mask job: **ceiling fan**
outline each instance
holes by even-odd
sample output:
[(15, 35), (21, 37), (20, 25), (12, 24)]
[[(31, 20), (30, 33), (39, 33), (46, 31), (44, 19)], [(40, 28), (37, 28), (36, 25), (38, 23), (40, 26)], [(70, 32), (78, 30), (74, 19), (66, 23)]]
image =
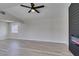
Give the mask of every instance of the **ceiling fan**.
[(20, 6), (28, 8), (30, 8), (30, 11), (29, 9), (28, 13), (33, 12), (41, 13), (36, 9), (40, 8), (44, 8), (44, 5), (37, 6), (36, 7), (34, 3), (31, 3), (31, 7), (24, 5), (20, 5)]

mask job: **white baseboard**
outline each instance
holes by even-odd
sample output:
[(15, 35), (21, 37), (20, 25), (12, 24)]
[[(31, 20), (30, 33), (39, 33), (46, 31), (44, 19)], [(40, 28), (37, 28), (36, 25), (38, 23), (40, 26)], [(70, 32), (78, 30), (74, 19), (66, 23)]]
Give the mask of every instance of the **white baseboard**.
[(27, 40), (40, 42), (49, 42), (53, 43), (51, 42), (56, 43), (62, 43), (68, 45), (67, 43), (63, 42), (56, 41), (46, 40), (41, 40), (33, 39), (29, 39), (25, 38), (27, 39), (23, 38), (22, 39), (20, 38), (15, 38), (11, 37), (13, 38), (9, 37), (8, 39), (14, 39), (23, 40)]

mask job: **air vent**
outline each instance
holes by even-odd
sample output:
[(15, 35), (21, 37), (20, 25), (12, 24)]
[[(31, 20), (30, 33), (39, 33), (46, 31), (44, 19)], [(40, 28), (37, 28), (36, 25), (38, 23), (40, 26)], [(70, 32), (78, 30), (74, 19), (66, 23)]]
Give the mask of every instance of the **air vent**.
[(4, 11), (0, 11), (0, 15), (1, 14), (5, 15), (5, 12)]

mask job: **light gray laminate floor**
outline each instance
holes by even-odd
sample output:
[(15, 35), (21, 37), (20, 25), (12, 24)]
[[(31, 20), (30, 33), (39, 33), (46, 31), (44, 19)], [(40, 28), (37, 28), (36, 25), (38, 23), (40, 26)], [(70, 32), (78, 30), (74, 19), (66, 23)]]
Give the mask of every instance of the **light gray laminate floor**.
[(16, 39), (18, 40), (14, 39), (8, 39), (4, 40), (0, 40), (0, 56), (72, 56), (72, 55), (69, 51), (66, 45), (61, 43), (56, 43), (42, 42), (33, 41), (25, 40), (20, 40)]

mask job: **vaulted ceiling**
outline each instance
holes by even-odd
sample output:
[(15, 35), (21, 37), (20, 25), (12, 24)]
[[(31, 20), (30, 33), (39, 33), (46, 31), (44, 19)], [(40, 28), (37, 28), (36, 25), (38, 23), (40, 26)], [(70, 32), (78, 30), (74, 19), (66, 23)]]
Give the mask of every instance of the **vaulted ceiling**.
[(39, 20), (44, 19), (59, 19), (61, 17), (65, 17), (64, 12), (65, 14), (65, 12), (68, 8), (70, 4), (68, 3), (39, 3), (37, 4), (36, 2), (37, 7), (39, 5), (45, 5), (45, 7), (43, 8), (37, 9), (41, 12), (39, 13), (34, 12), (28, 13), (29, 9), (27, 8), (21, 7), (20, 4), (23, 4), (29, 6), (31, 5), (28, 3), (0, 3), (0, 10), (2, 10), (11, 15), (14, 17), (15, 17), (19, 20), (26, 21), (30, 20), (29, 21), (37, 20), (41, 19)]

